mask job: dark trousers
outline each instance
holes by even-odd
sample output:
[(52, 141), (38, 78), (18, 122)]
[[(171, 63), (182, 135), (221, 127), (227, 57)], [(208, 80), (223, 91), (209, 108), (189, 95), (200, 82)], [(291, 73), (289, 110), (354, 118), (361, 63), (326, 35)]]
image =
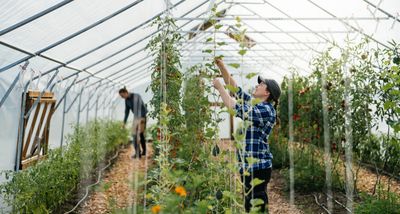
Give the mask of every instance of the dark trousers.
[(144, 135), (144, 133), (140, 133), (140, 142), (142, 149), (142, 153), (140, 153), (140, 149), (138, 144), (136, 135), (133, 135), (133, 144), (135, 151), (136, 155), (140, 156), (142, 155), (146, 155), (146, 141)]
[(250, 212), (252, 206), (251, 204), (251, 200), (254, 199), (261, 199), (264, 203), (258, 206), (260, 207), (259, 212), (264, 213), (268, 213), (268, 198), (266, 190), (267, 190), (267, 184), (269, 183), (271, 176), (272, 171), (271, 167), (266, 169), (262, 169), (251, 172), (249, 176), (245, 176), (241, 175), (242, 182), (244, 182), (245, 188), (246, 193), (249, 192), (252, 187), (251, 183), (252, 179), (258, 178), (259, 179), (263, 181), (262, 183), (254, 187), (252, 191), (247, 195), (245, 197), (245, 206), (246, 212)]

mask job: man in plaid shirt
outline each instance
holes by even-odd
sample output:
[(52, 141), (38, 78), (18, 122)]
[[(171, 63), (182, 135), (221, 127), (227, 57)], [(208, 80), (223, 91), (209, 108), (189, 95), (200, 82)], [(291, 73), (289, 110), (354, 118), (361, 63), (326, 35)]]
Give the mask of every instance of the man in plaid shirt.
[[(272, 157), (267, 140), (270, 133), (276, 122), (276, 108), (279, 102), (279, 97), (281, 93), (279, 85), (275, 80), (258, 77), (258, 84), (252, 94), (258, 101), (251, 103), (251, 96), (243, 91), (236, 83), (229, 73), (221, 59), (216, 59), (216, 63), (220, 70), (225, 83), (237, 88), (236, 99), (230, 96), (218, 79), (214, 79), (213, 83), (215, 88), (220, 92), (223, 102), (227, 107), (235, 110), (236, 116), (243, 119), (245, 126), (241, 130), (245, 135), (245, 141), (243, 144), (242, 149), (238, 151), (238, 157), (240, 165), (240, 170), (242, 181), (244, 184), (246, 193), (253, 190), (245, 196), (245, 207), (247, 213), (251, 211), (251, 199), (261, 199), (264, 203), (257, 207), (260, 212), (264, 213), (268, 211), (267, 207), (268, 199), (266, 189), (271, 176), (272, 164)], [(252, 188), (251, 181), (256, 178), (263, 182)]]

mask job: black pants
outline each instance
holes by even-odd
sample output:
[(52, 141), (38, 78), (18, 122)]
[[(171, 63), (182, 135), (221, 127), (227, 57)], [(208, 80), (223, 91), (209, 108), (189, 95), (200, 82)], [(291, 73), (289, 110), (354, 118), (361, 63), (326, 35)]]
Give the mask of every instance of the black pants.
[(133, 135), (133, 143), (135, 151), (135, 152), (137, 156), (146, 155), (146, 141), (144, 135), (144, 133), (140, 133), (139, 138), (140, 136), (140, 142), (142, 149), (142, 153), (140, 153), (140, 149), (137, 141), (136, 135)]
[(267, 190), (267, 184), (269, 183), (271, 176), (272, 171), (271, 167), (266, 169), (256, 170), (252, 172), (251, 172), (249, 176), (245, 176), (241, 175), (242, 182), (244, 182), (245, 188), (246, 193), (249, 192), (252, 187), (251, 184), (252, 179), (258, 178), (259, 179), (263, 181), (262, 183), (254, 187), (252, 191), (247, 195), (245, 197), (245, 206), (246, 212), (250, 212), (252, 206), (251, 204), (251, 200), (254, 199), (261, 199), (264, 203), (260, 205), (259, 204), (260, 210), (258, 210), (262, 213), (268, 213), (268, 198), (266, 190)]

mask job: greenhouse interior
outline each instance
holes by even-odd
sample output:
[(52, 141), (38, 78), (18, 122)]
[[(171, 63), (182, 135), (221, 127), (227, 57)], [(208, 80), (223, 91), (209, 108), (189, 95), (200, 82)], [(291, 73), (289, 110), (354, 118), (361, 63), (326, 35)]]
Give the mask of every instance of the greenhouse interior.
[(325, 213), (400, 214), (400, 1), (396, 0), (169, 0), (75, 0), (4, 0), (0, 8), (0, 213), (177, 213), (227, 213)]

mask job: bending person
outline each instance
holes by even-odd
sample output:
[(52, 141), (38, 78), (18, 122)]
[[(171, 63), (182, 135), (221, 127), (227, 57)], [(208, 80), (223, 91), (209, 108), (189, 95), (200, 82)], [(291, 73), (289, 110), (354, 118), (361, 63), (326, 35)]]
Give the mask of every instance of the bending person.
[[(132, 158), (139, 158), (146, 155), (146, 142), (144, 134), (146, 127), (146, 121), (147, 109), (140, 95), (135, 93), (129, 93), (125, 87), (119, 90), (119, 94), (125, 101), (125, 106), (124, 127), (126, 123), (129, 116), (130, 111), (132, 111), (134, 118), (133, 122), (132, 131), (133, 145), (136, 153), (132, 155)], [(137, 141), (138, 134), (139, 134), (142, 149), (141, 153)]]

